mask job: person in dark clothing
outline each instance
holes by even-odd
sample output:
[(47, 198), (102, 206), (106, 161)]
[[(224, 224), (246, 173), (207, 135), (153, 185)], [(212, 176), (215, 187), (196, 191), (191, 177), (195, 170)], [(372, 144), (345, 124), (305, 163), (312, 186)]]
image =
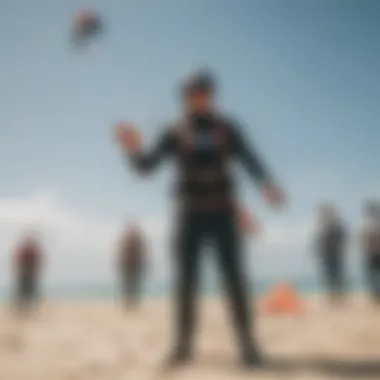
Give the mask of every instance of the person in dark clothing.
[(362, 246), (364, 253), (364, 257), (365, 275), (370, 293), (375, 301), (380, 304), (380, 206), (377, 202), (371, 201), (366, 204), (364, 212), (366, 219), (362, 234)]
[(243, 362), (248, 365), (260, 365), (261, 357), (251, 327), (250, 304), (246, 280), (243, 274), (244, 263), (241, 250), (242, 238), (236, 215), (237, 208), (235, 188), (230, 165), (235, 157), (243, 163), (252, 179), (260, 186), (266, 199), (273, 205), (280, 205), (283, 200), (282, 195), (254, 150), (247, 145), (247, 141), (236, 122), (217, 112), (214, 106), (215, 81), (209, 73), (200, 71), (187, 79), (180, 90), (185, 110), (183, 119), (169, 126), (150, 153), (141, 153), (139, 135), (132, 126), (119, 126), (116, 131), (117, 139), (127, 154), (132, 165), (142, 173), (150, 173), (167, 157), (173, 158), (178, 170), (178, 179), (175, 191), (177, 206), (176, 234), (174, 240), (174, 249), (178, 282), (176, 288), (177, 341), (169, 362), (174, 365), (186, 362), (192, 357), (192, 341), (195, 324), (195, 305), (201, 249), (205, 242), (212, 242), (216, 248), (217, 259), (231, 304), (238, 338), (242, 352)]
[(319, 218), (320, 230), (317, 237), (317, 252), (320, 262), (322, 270), (322, 279), (325, 284), (331, 301), (333, 302), (342, 300), (345, 292), (345, 276), (344, 272), (345, 244), (346, 236), (344, 227), (342, 222), (338, 216), (332, 205), (324, 204), (319, 208)]
[(117, 268), (120, 276), (121, 290), (123, 301), (126, 306), (135, 306), (140, 302), (142, 281), (145, 270), (146, 259), (145, 258), (145, 249), (144, 238), (140, 229), (136, 226), (132, 226), (126, 233), (123, 238), (119, 255)]
[(36, 238), (32, 235), (28, 235), (21, 243), (16, 250), (13, 263), (15, 276), (15, 301), (17, 308), (23, 311), (28, 311), (35, 305), (39, 297), (39, 280), (42, 262), (41, 257), (42, 255), (41, 248)]

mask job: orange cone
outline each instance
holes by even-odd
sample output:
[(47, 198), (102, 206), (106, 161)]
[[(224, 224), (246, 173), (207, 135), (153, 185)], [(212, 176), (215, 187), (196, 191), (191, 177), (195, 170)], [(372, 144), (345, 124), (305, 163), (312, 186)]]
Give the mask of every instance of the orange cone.
[(291, 285), (287, 283), (283, 283), (275, 286), (262, 300), (260, 306), (261, 311), (267, 314), (277, 315), (280, 314), (285, 314), (289, 315), (302, 314), (305, 312), (305, 304)]

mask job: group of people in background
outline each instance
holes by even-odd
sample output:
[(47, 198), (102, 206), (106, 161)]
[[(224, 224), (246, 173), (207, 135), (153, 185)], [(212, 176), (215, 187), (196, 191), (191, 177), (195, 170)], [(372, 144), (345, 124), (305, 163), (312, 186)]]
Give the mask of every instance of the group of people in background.
[[(14, 283), (14, 302), (16, 307), (19, 311), (24, 312), (32, 310), (37, 303), (41, 296), (40, 287), (41, 274), (44, 256), (42, 247), (38, 238), (34, 233), (27, 233), (21, 240), (17, 246), (14, 253), (12, 262)], [(142, 284), (146, 267), (146, 242), (141, 228), (137, 225), (131, 225), (123, 232), (120, 244), (117, 253), (115, 262), (121, 297), (123, 304), (130, 307), (138, 304), (142, 290)]]
[[(117, 249), (115, 262), (116, 266), (116, 273), (118, 280), (120, 297), (123, 304), (127, 307), (136, 307), (139, 303), (143, 289), (145, 275), (148, 265), (147, 244), (146, 237), (143, 230), (136, 222), (128, 226), (123, 232)], [(27, 233), (20, 241), (15, 250), (12, 263), (15, 283), (14, 290), (14, 298), (16, 306), (21, 310), (27, 310), (32, 308), (36, 303), (40, 297), (40, 283), (43, 260), (43, 250), (39, 240), (35, 233)], [(256, 220), (244, 210), (240, 210), (237, 216), (241, 230), (248, 235), (255, 235), (258, 231), (258, 224)]]
[[(317, 255), (321, 265), (322, 273), (321, 278), (332, 301), (334, 302), (342, 300), (346, 292), (348, 277), (347, 279), (346, 267), (347, 251), (348, 247), (347, 242), (349, 235), (345, 224), (338, 212), (332, 204), (322, 204), (318, 211), (318, 223), (319, 227), (317, 237)], [(360, 233), (360, 248), (364, 271), (364, 277), (368, 290), (374, 301), (380, 304), (380, 203), (373, 201), (368, 201), (365, 205), (363, 211), (363, 217), (364, 221), (362, 229)]]
[[(346, 293), (348, 279), (347, 270), (347, 256), (349, 234), (345, 223), (335, 207), (331, 204), (325, 203), (319, 207), (317, 214), (318, 231), (316, 241), (316, 251), (321, 270), (321, 281), (332, 302), (339, 302), (343, 300)], [(116, 270), (118, 278), (120, 294), (123, 304), (129, 307), (137, 306), (141, 298), (143, 282), (147, 268), (147, 249), (146, 238), (142, 229), (136, 224), (132, 224), (123, 232), (116, 258)], [(40, 297), (40, 276), (43, 264), (43, 255), (40, 243), (34, 234), (27, 234), (20, 242), (16, 248), (13, 258), (13, 268), (15, 284), (14, 293), (16, 305), (23, 310), (31, 308)], [(365, 283), (373, 300), (380, 303), (380, 203), (373, 201), (368, 201), (363, 208), (363, 216), (364, 222), (359, 236), (361, 256)], [(254, 234), (257, 227), (257, 221), (251, 219), (243, 210), (239, 215), (241, 228), (247, 233)]]

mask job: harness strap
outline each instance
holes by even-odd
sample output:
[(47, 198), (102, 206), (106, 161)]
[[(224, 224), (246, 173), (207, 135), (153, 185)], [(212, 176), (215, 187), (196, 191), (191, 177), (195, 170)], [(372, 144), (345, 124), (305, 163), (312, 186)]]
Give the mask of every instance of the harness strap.
[(220, 118), (215, 118), (216, 125), (212, 132), (212, 137), (215, 143), (220, 149), (222, 156), (222, 160), (211, 168), (205, 169), (195, 169), (188, 165), (186, 158), (193, 151), (195, 144), (195, 134), (188, 120), (185, 119), (180, 122), (177, 128), (177, 135), (179, 139), (180, 147), (180, 153), (184, 159), (183, 162), (183, 169), (184, 177), (190, 180), (194, 179), (203, 182), (214, 182), (224, 178), (224, 163), (223, 161), (228, 151), (228, 130), (225, 122)]
[[(176, 128), (176, 132), (178, 137), (181, 143), (181, 147), (182, 151), (187, 151), (194, 147), (194, 132), (191, 126), (188, 119), (181, 120)], [(219, 145), (224, 152), (228, 144), (226, 144), (228, 141), (228, 131), (226, 123), (222, 118), (215, 117), (216, 126), (212, 132), (213, 134), (213, 138), (217, 145)]]

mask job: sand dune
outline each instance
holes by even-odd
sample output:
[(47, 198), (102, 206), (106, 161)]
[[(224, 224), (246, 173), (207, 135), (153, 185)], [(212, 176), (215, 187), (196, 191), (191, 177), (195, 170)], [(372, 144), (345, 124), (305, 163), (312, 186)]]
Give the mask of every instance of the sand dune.
[(113, 302), (63, 302), (47, 303), (29, 319), (16, 319), (5, 306), (0, 311), (0, 380), (107, 380), (184, 379), (195, 380), (212, 379), (216, 380), (233, 379), (303, 379), (307, 380), (351, 378), (357, 380), (369, 378), (380, 379), (380, 311), (362, 297), (357, 296), (351, 298), (345, 305), (333, 308), (327, 306), (317, 298), (310, 300), (307, 315), (302, 317), (271, 317), (259, 315), (257, 319), (257, 334), (268, 360), (267, 365), (259, 371), (247, 372), (238, 367), (238, 357), (227, 308), (219, 301), (203, 301), (199, 314), (199, 333), (196, 340), (197, 354), (193, 364), (180, 370), (168, 371), (162, 366), (163, 359), (168, 351), (171, 340), (171, 304), (165, 301), (149, 301), (138, 310), (127, 312)]

